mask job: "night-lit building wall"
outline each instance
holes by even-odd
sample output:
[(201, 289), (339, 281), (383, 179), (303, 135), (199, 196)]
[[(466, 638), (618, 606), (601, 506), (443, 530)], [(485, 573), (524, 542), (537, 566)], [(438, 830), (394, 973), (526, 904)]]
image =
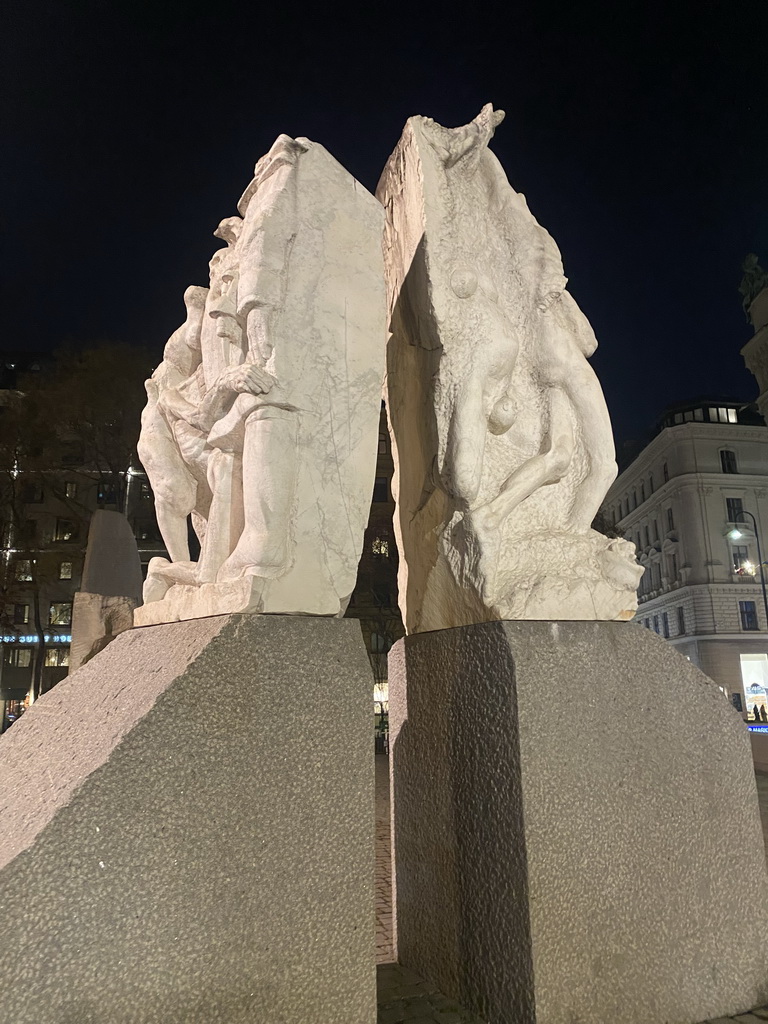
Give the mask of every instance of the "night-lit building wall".
[[(742, 510), (755, 516), (761, 547), (768, 534), (768, 428), (754, 407), (727, 401), (698, 401), (671, 410), (663, 417), (655, 436), (619, 476), (607, 495), (604, 508), (618, 532), (636, 545), (638, 561), (646, 568), (639, 589), (639, 607), (634, 621), (660, 634), (719, 684), (744, 714), (765, 704), (768, 687), (768, 631), (760, 582), (757, 540), (750, 518), (740, 514)], [(737, 523), (741, 538), (730, 537)]]

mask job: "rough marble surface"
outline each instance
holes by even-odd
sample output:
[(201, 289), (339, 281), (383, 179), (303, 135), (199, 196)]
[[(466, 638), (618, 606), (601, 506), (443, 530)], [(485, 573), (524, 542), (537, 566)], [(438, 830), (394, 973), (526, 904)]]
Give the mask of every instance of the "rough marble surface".
[(0, 891), (2, 995), (0, 1021), (9, 1024), (304, 1024), (317, 1021), (370, 1024), (375, 1020), (373, 773), (369, 664), (357, 621), (246, 614), (130, 630), (35, 704), (0, 740), (1, 846)]
[[(390, 655), (390, 714), (398, 958), (463, 1006), (496, 1024), (606, 1024), (689, 1024), (745, 1011), (768, 1000), (768, 881), (749, 742), (740, 718), (712, 681), (649, 631), (623, 623), (517, 622), (485, 624), (411, 636), (397, 643)], [(687, 706), (697, 706), (696, 717), (679, 714)]]
[(449, 130), (424, 117), (410, 117), (376, 191), (386, 209), (385, 254), (392, 336), (388, 345), (386, 390), (395, 465), (396, 531), (400, 548), (400, 602), (408, 633), (497, 619), (629, 619), (636, 609), (636, 587), (643, 570), (635, 562), (633, 545), (592, 531), (589, 527), (616, 472), (611, 424), (599, 383), (587, 360), (597, 346), (592, 328), (567, 290), (559, 249), (511, 185), (488, 144), (504, 113), (487, 106), (470, 125)]
[[(354, 587), (373, 486), (386, 335), (386, 302), (381, 245), (384, 215), (380, 204), (319, 144), (282, 135), (255, 167), (254, 177), (238, 204), (239, 216), (225, 219), (216, 232), (227, 244), (212, 257), (209, 288), (189, 288), (185, 294), (186, 320), (167, 343), (163, 362), (148, 383), (139, 453), (155, 492), (158, 521), (172, 560), (152, 559), (144, 592), (145, 608), (134, 617), (138, 624), (233, 611), (342, 615)], [(186, 523), (190, 515), (202, 544), (199, 561), (190, 561)], [(198, 599), (193, 589), (208, 588)]]

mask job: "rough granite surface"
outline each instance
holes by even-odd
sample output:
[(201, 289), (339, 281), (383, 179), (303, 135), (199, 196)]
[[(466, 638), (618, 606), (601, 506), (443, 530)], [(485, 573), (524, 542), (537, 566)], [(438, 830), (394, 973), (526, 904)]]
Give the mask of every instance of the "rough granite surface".
[(0, 740), (2, 864), (0, 871), (0, 1023), (5, 1024), (306, 1024), (317, 1021), (372, 1024), (376, 1015), (373, 903), (373, 762), (370, 738), (370, 670), (357, 621), (301, 617), (232, 615), (130, 630), (40, 701)]
[[(390, 655), (390, 715), (398, 959), (490, 1024), (687, 1024), (746, 1012), (768, 1000), (768, 885), (743, 881), (767, 877), (749, 743), (743, 724), (714, 683), (661, 640), (638, 627), (618, 623), (507, 621), (414, 635), (397, 642)], [(680, 714), (695, 705), (696, 716)]]

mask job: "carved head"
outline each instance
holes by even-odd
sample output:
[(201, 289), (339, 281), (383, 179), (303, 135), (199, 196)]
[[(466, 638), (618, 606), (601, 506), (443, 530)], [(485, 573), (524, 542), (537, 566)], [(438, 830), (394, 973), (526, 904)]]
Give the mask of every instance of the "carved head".
[(243, 223), (242, 219), (237, 216), (232, 216), (221, 221), (214, 233), (214, 237), (220, 238), (227, 242), (228, 247), (236, 244), (242, 229)]
[(267, 154), (260, 158), (254, 168), (254, 177), (239, 200), (237, 207), (240, 214), (245, 217), (248, 206), (259, 187), (279, 169), (287, 165), (296, 163), (301, 154), (309, 150), (311, 143), (305, 138), (294, 139), (282, 133), (275, 141)]

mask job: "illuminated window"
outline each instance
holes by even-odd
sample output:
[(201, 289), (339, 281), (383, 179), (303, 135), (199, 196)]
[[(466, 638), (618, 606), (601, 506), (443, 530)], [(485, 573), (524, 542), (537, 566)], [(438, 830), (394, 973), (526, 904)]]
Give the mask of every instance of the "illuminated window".
[(47, 648), (45, 658), (45, 667), (60, 667), (69, 665), (69, 650), (66, 648)]
[(65, 497), (68, 499), (75, 499), (77, 495), (77, 482), (67, 481), (65, 484)]
[(748, 546), (744, 545), (732, 545), (732, 559), (734, 572), (743, 573), (750, 575), (754, 574), (754, 566), (750, 563)]
[(70, 625), (72, 620), (72, 602), (55, 602), (50, 605), (49, 625)]
[(6, 649), (5, 662), (10, 666), (22, 668), (31, 666), (32, 648), (28, 647), (11, 647)]
[(63, 542), (75, 539), (77, 532), (75, 524), (69, 520), (57, 518), (53, 539), (56, 542)]
[(33, 578), (32, 573), (32, 561), (28, 559), (24, 560), (19, 560), (15, 562), (14, 571), (15, 579), (18, 581), (30, 582)]
[(739, 601), (739, 605), (741, 624), (741, 628), (746, 631), (754, 631), (759, 630), (756, 609), (756, 605), (754, 601)]
[(15, 604), (14, 607), (13, 621), (15, 625), (23, 625), (29, 623), (30, 613), (30, 606), (27, 604)]
[(59, 580), (72, 580), (72, 574), (73, 562), (61, 562), (59, 568)]
[(372, 542), (372, 552), (374, 556), (389, 557), (389, 541), (386, 537), (376, 536)]
[(720, 453), (721, 468), (723, 473), (733, 474), (738, 473), (738, 471), (735, 452), (731, 450), (721, 450)]

